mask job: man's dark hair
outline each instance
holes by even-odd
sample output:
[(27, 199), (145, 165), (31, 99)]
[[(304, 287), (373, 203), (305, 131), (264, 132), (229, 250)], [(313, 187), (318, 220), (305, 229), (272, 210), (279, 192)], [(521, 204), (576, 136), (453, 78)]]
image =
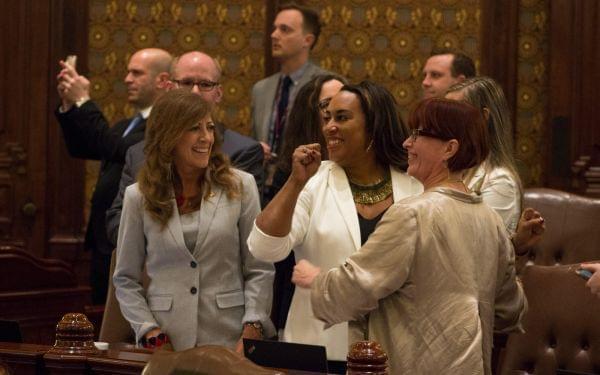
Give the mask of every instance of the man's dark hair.
[(463, 53), (452, 49), (444, 48), (437, 48), (431, 51), (430, 57), (440, 55), (446, 55), (448, 54), (453, 56), (453, 59), (451, 67), (451, 73), (454, 78), (462, 74), (466, 78), (470, 78), (476, 76), (476, 72), (475, 65), (473, 61), (470, 57)]
[(319, 17), (318, 13), (314, 9), (298, 4), (294, 2), (289, 2), (291, 3), (286, 3), (280, 6), (278, 10), (278, 13), (285, 10), (295, 10), (299, 11), (302, 15), (303, 19), (303, 31), (306, 33), (310, 33), (314, 35), (314, 40), (311, 49), (315, 46), (318, 40), (320, 34), (321, 26), (319, 21)]

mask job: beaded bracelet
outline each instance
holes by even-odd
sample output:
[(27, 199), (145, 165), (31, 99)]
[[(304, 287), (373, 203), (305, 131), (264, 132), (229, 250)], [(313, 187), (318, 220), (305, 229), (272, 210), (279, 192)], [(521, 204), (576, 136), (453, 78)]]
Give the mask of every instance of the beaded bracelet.
[(150, 349), (158, 348), (165, 344), (169, 342), (169, 339), (167, 335), (163, 333), (158, 334), (160, 335), (149, 337), (151, 338), (142, 337), (140, 341), (141, 345), (145, 348)]

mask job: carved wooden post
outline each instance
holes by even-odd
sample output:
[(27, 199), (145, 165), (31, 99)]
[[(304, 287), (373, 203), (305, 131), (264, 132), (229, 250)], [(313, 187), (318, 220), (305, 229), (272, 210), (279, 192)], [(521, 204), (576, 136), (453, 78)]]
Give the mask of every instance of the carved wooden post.
[(78, 313), (69, 313), (64, 315), (60, 322), (56, 326), (56, 340), (54, 346), (48, 353), (51, 354), (70, 354), (78, 355), (95, 354), (99, 353), (94, 344), (93, 338), (94, 336), (94, 328), (92, 324), (84, 314)]
[(347, 375), (387, 375), (387, 355), (380, 345), (373, 341), (359, 341), (351, 345), (347, 359)]

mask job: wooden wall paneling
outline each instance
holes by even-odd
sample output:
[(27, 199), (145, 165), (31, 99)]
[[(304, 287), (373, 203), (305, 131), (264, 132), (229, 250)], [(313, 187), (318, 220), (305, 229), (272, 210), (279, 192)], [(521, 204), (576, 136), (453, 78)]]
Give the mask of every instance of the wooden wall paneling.
[(90, 288), (78, 285), (75, 275), (67, 263), (57, 260), (42, 259), (34, 256), (25, 250), (9, 246), (0, 246), (0, 273), (3, 277), (0, 287), (0, 318), (18, 321), (24, 338), (24, 342), (50, 344), (54, 341), (56, 324), (64, 314), (71, 312), (83, 312), (85, 305), (90, 303)]
[(46, 154), (47, 140), (46, 133), (47, 93), (46, 70), (49, 3), (30, 0), (17, 2), (4, 2), (0, 18), (4, 26), (2, 50), (11, 52), (5, 55), (3, 81), (1, 97), (2, 119), (0, 138), (0, 158), (3, 162), (0, 171), (2, 185), (6, 188), (5, 201), (0, 203), (6, 206), (5, 224), (1, 230), (2, 241), (26, 245), (31, 252), (41, 255), (45, 245), (45, 223), (44, 216), (45, 198)]
[(79, 281), (87, 283), (88, 254), (82, 252), (84, 221), (83, 207), (84, 203), (84, 161), (69, 157), (59, 125), (53, 113), (60, 101), (56, 89), (56, 76), (60, 69), (58, 61), (71, 54), (77, 55), (77, 70), (82, 74), (88, 74), (88, 3), (76, 0), (53, 0), (51, 5), (48, 68), (47, 79), (49, 83), (47, 94), (49, 111), (47, 112), (48, 132), (48, 187), (47, 191), (48, 207), (48, 251), (47, 256), (62, 259), (76, 266)]
[(573, 33), (576, 20), (571, 0), (559, 0), (550, 2), (550, 49), (549, 56), (550, 60), (549, 71), (550, 80), (549, 85), (548, 109), (549, 139), (548, 161), (547, 172), (549, 186), (568, 191), (569, 186), (570, 166), (572, 158), (570, 140), (573, 120), (570, 108), (576, 84), (572, 79), (572, 70), (575, 64), (574, 47), (572, 43), (575, 42)]
[(264, 52), (264, 76), (267, 77), (277, 72), (279, 68), (278, 63), (272, 58), (271, 35), (273, 28), (273, 23), (276, 16), (277, 10), (279, 6), (279, 0), (265, 0), (265, 8), (266, 12), (265, 21), (265, 27)]
[[(0, 192), (0, 242), (22, 246), (37, 256), (58, 256), (73, 261), (73, 247), (81, 242), (83, 193), (82, 184), (82, 166), (67, 155), (53, 112), (58, 102), (55, 77), (58, 72), (58, 59), (64, 57), (68, 51), (80, 54), (80, 66), (86, 66), (87, 46), (87, 2), (72, 0), (54, 0), (48, 1), (24, 0), (16, 2), (0, 2), (0, 18), (3, 28), (0, 38), (2, 50), (6, 52), (0, 64)], [(55, 249), (68, 248), (66, 257)]]
[(515, 125), (516, 113), (517, 80), (518, 40), (519, 0), (500, 1), (494, 0), (481, 0), (481, 59), (480, 74), (491, 77), (500, 83), (505, 93), (511, 112), (513, 123)]
[(584, 0), (552, 0), (550, 4), (550, 64), (549, 68), (550, 84), (548, 115), (550, 138), (547, 162), (548, 185), (555, 188), (586, 193), (574, 174), (578, 162), (580, 166), (600, 165), (599, 155), (600, 147), (599, 115), (597, 101), (597, 83), (600, 79), (600, 53), (598, 45), (600, 34), (599, 8), (600, 4)]
[(573, 145), (577, 157), (581, 155), (600, 156), (595, 154), (600, 151), (600, 112), (597, 105), (598, 99), (595, 94), (600, 79), (600, 5), (597, 1), (583, 1), (578, 4), (577, 11), (582, 21), (577, 23), (581, 29), (575, 33), (580, 44), (577, 49), (580, 54), (580, 69), (576, 69), (579, 85), (579, 93), (573, 113), (578, 135)]

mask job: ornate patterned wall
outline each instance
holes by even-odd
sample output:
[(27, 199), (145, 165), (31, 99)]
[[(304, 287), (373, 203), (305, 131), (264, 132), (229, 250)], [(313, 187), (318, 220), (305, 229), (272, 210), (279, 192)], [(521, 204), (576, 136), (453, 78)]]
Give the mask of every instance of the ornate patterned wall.
[[(230, 127), (244, 133), (249, 133), (250, 90), (253, 83), (264, 76), (263, 45), (265, 34), (265, 0), (198, 1), (184, 0), (90, 0), (89, 73), (92, 83), (92, 97), (99, 102), (110, 122), (131, 115), (132, 109), (126, 102), (126, 91), (123, 79), (128, 59), (135, 50), (156, 45), (176, 54), (198, 49), (215, 56), (223, 66), (224, 99), (217, 117)], [(480, 0), (307, 0), (307, 4), (319, 10), (323, 24), (323, 31), (312, 58), (323, 67), (342, 74), (354, 81), (370, 79), (383, 83), (394, 93), (405, 115), (420, 96), (420, 81), (422, 67), (431, 49), (436, 46), (460, 48), (479, 62), (480, 48)], [(523, 177), (526, 184), (539, 183), (542, 173), (541, 138), (544, 96), (546, 0), (521, 0), (521, 19), (519, 45), (519, 81), (517, 129), (518, 156), (523, 162)], [(88, 197), (95, 181), (96, 164), (88, 163), (86, 188)]]
[[(201, 50), (216, 58), (223, 68), (222, 84), (224, 89), (224, 97), (216, 117), (233, 129), (246, 133), (249, 129), (247, 125), (250, 114), (250, 89), (253, 83), (264, 77), (264, 35), (265, 15), (264, 0), (193, 1), (187, 0), (90, 0), (89, 60), (89, 74), (91, 81), (91, 96), (99, 103), (110, 123), (132, 115), (133, 109), (126, 101), (126, 87), (123, 80), (126, 74), (126, 65), (132, 53), (141, 48), (160, 47), (176, 55), (193, 50)], [(97, 175), (98, 163), (88, 162), (86, 170), (86, 196), (90, 197)]]
[(545, 116), (546, 111), (548, 80), (547, 74), (548, 62), (548, 0), (521, 0), (519, 11), (518, 64), (516, 130), (516, 154), (519, 161), (519, 171), (525, 186), (540, 186), (544, 180), (544, 162), (545, 152), (544, 148), (547, 133), (544, 127), (548, 122)]
[(446, 47), (462, 49), (479, 62), (479, 24), (480, 12), (478, 0), (391, 0), (369, 1), (361, 0), (331, 1), (311, 0), (306, 2), (320, 11), (323, 27), (322, 34), (315, 49), (313, 59), (325, 68), (342, 74), (354, 81), (370, 79), (384, 84), (395, 94), (405, 116), (411, 106), (419, 99), (422, 68), (433, 47)]
[(89, 66), (92, 83), (92, 96), (102, 105), (104, 112), (111, 121), (131, 115), (133, 110), (126, 102), (126, 87), (123, 81), (126, 71), (127, 62), (133, 52), (141, 48), (154, 47), (164, 48), (176, 56), (192, 50), (201, 50), (216, 58), (223, 67), (222, 83), (224, 88), (224, 99), (217, 116), (231, 127), (243, 131), (249, 115), (249, 87), (263, 76), (263, 48), (265, 16), (264, 1), (230, 0), (226, 2), (178, 0), (92, 0), (90, 10), (90, 47)]

